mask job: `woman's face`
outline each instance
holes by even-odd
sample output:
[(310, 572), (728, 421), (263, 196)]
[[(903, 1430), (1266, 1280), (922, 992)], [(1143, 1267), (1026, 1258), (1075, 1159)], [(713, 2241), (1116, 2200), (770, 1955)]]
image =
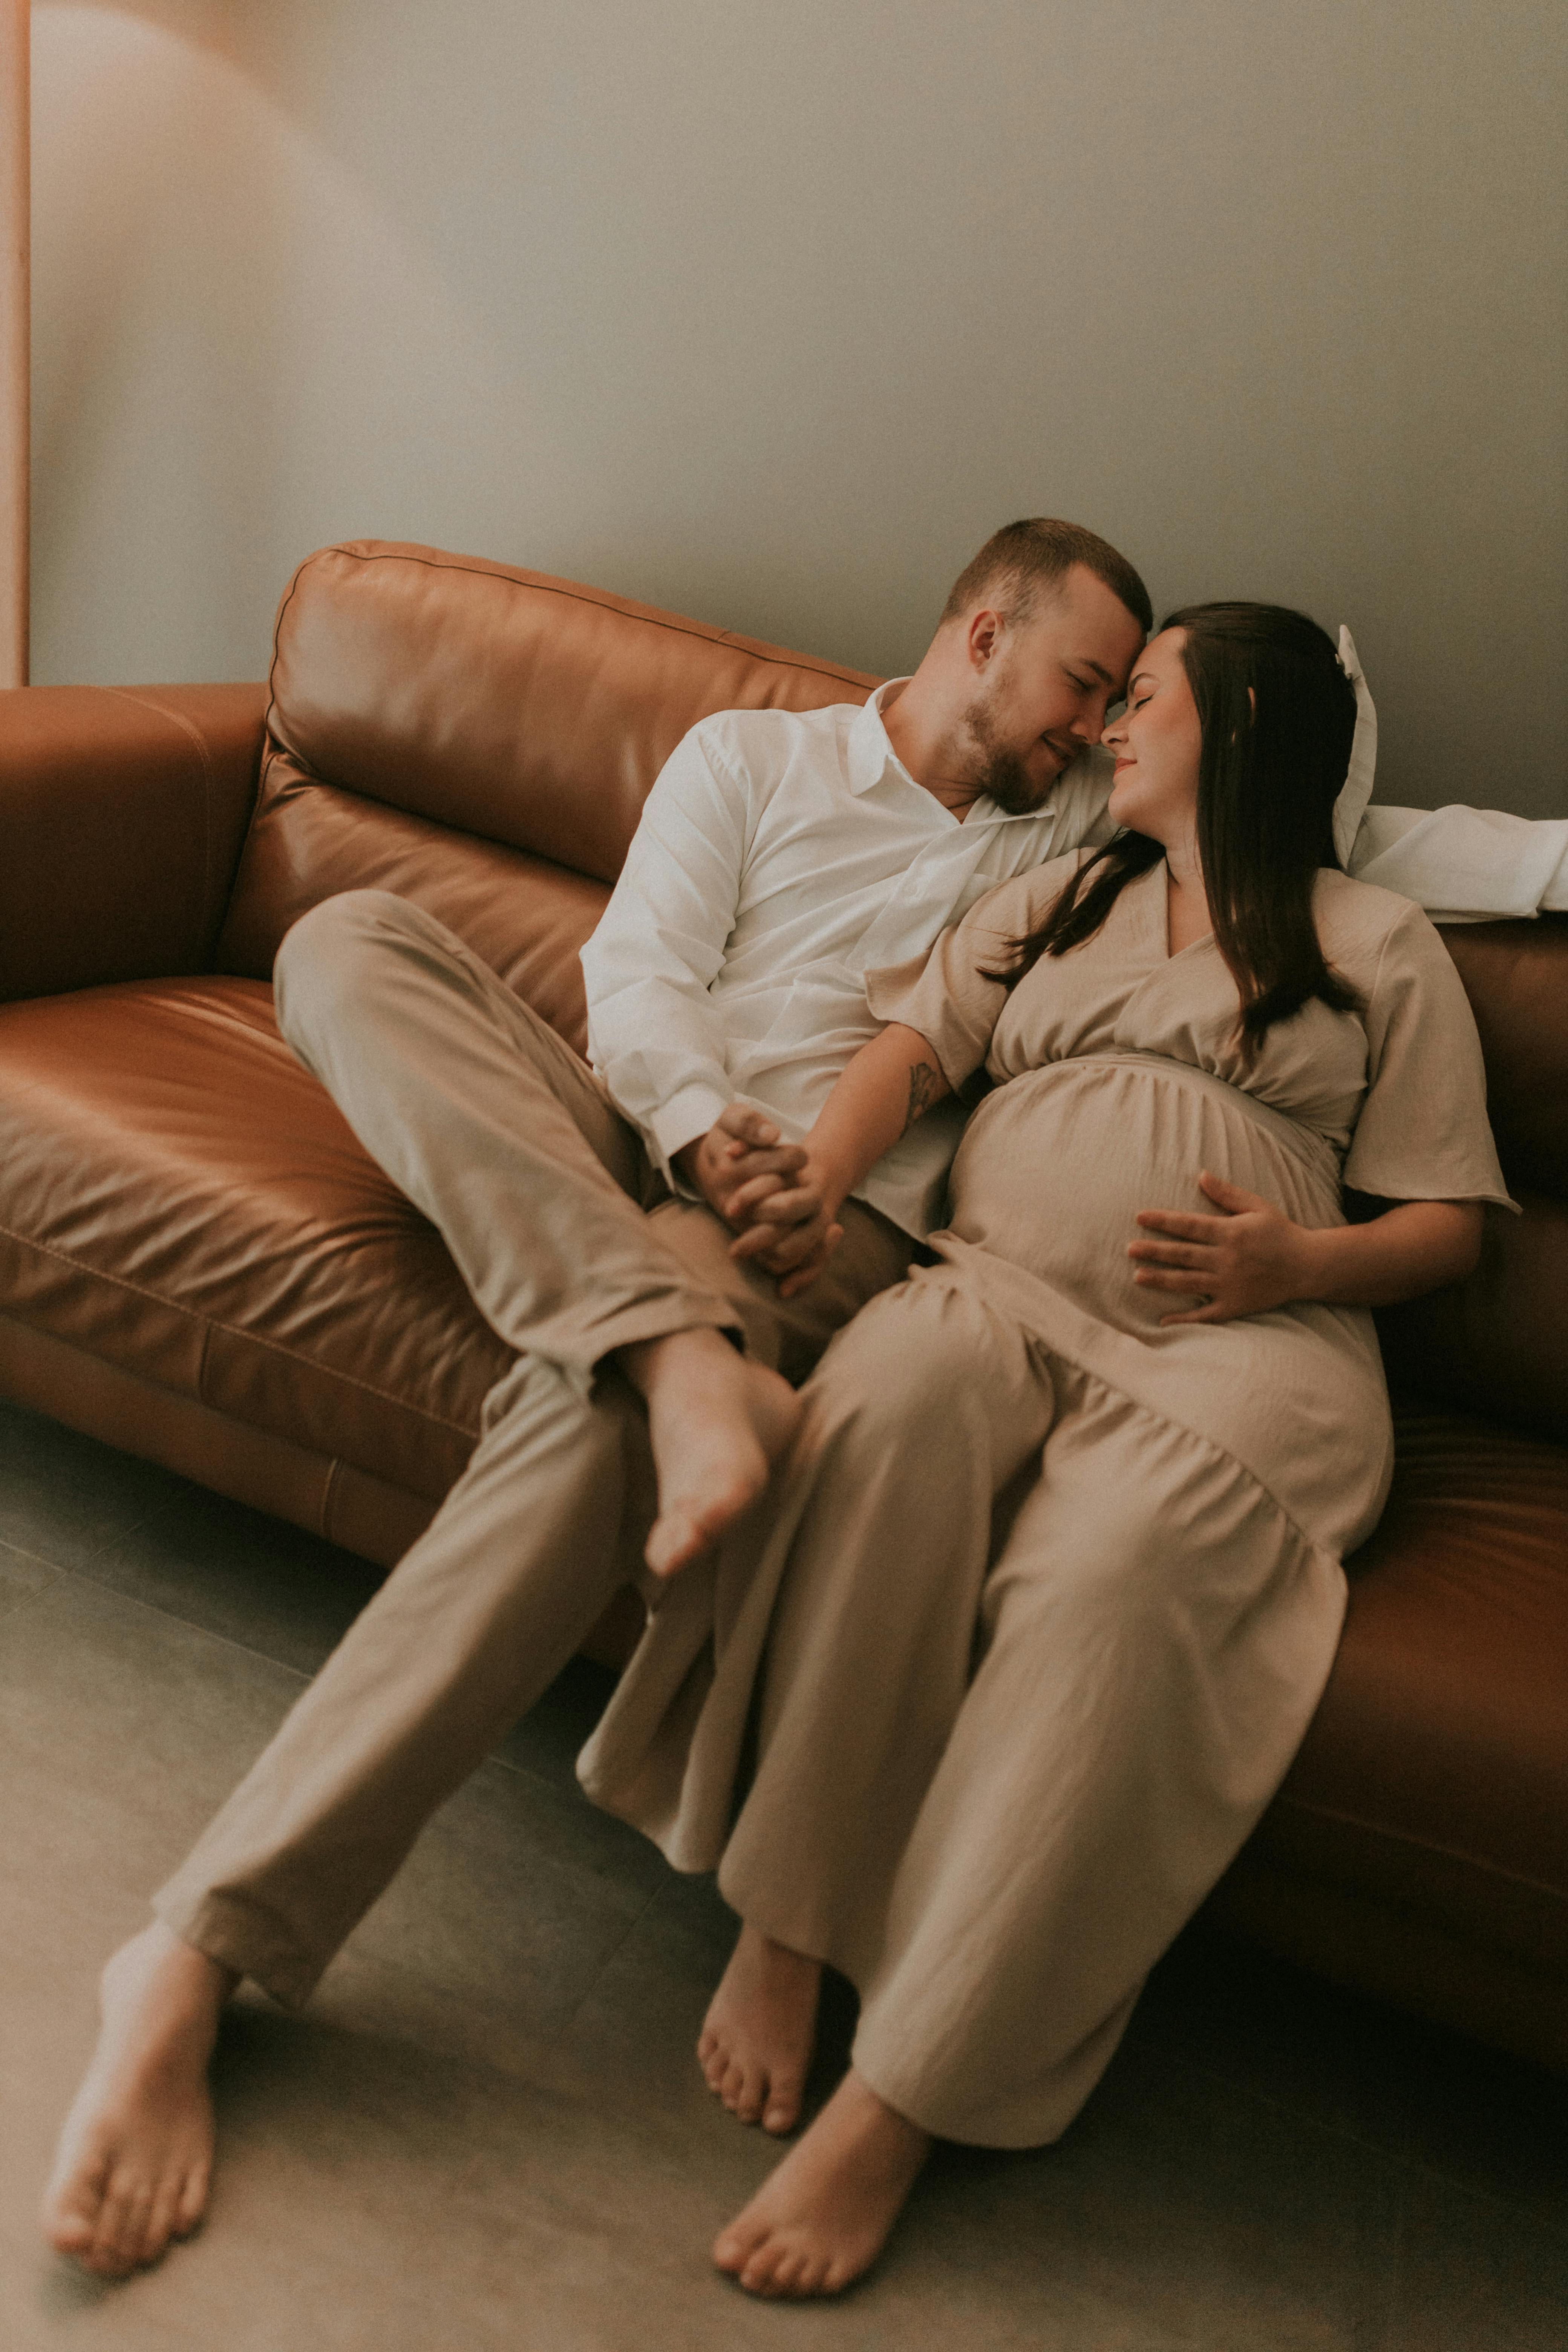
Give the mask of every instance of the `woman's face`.
[(1102, 741), (1116, 756), (1115, 778), (1108, 806), (1113, 822), (1160, 841), (1168, 850), (1188, 847), (1195, 834), (1201, 732), (1197, 711), (1181, 657), (1185, 632), (1172, 629), (1154, 637), (1137, 659), (1129, 683), (1125, 710), (1104, 732)]

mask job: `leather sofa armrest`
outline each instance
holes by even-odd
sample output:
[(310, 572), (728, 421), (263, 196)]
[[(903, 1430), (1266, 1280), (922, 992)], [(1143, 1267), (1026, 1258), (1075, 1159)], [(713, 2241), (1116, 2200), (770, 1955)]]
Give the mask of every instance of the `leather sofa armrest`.
[(263, 684), (131, 688), (25, 688), (0, 691), (0, 999), (58, 992), (102, 982), (205, 970), (226, 905), (255, 794), (267, 697)]

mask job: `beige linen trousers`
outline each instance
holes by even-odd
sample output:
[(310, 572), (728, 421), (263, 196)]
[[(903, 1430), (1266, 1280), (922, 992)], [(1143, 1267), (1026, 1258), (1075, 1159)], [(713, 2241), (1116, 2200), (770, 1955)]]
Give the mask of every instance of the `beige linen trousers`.
[(844, 1240), (822, 1278), (787, 1303), (771, 1279), (730, 1258), (731, 1232), (707, 1206), (673, 1197), (598, 1081), (552, 1030), (437, 920), (389, 893), (363, 890), (326, 901), (300, 920), (281, 945), (276, 971), (279, 1024), (298, 1055), (329, 1089), (364, 1148), (440, 1232), (482, 1315), (519, 1358), (486, 1399), (479, 1444), (441, 1509), (349, 1632), (239, 1787), (155, 1899), (156, 1913), (185, 1940), (291, 2005), (302, 2001), (435, 1811), (507, 1733), (576, 1651), (616, 1590), (637, 1576), (655, 1493), (641, 1401), (605, 1360), (618, 1347), (700, 1325), (730, 1331), (757, 1358), (798, 1381), (857, 1307), (907, 1270), (911, 1242), (864, 1203), (847, 1203)]

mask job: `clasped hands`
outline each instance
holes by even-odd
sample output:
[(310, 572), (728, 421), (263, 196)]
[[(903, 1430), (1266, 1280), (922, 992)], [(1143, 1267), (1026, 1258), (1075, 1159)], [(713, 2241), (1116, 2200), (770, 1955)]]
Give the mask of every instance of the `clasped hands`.
[(712, 1129), (675, 1155), (681, 1171), (720, 1217), (738, 1231), (731, 1256), (753, 1263), (778, 1279), (781, 1295), (787, 1297), (805, 1288), (816, 1276), (842, 1238), (843, 1228), (835, 1219), (844, 1193), (834, 1174), (805, 1144), (784, 1144), (775, 1125), (749, 1105), (730, 1104)]

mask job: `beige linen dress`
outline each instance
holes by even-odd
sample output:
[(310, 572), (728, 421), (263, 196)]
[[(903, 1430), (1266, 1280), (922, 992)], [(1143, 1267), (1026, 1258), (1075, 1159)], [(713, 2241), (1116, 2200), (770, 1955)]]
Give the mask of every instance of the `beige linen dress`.
[(1134, 1285), (1126, 1246), (1145, 1207), (1215, 1213), (1196, 1178), (1218, 1172), (1314, 1229), (1343, 1223), (1341, 1184), (1386, 1198), (1509, 1202), (1486, 1119), (1480, 1045), (1458, 978), (1431, 923), (1410, 901), (1325, 870), (1313, 901), (1324, 950), (1363, 1009), (1341, 1013), (1316, 1001), (1270, 1030), (1250, 1069), (1237, 1045), (1237, 992), (1212, 938), (1169, 954), (1164, 865), (1127, 885), (1098, 936), (1006, 990), (985, 974), (1042, 915), (1077, 861), (1066, 858), (991, 893), (917, 965), (869, 975), (872, 1009), (926, 1035), (955, 1089), (984, 1066), (994, 1081), (960, 1144), (936, 1262), (870, 1303), (834, 1342), (806, 1389), (804, 1424), (767, 1496), (709, 1570), (688, 1571), (659, 1610), (579, 1769), (594, 1798), (640, 1824), (679, 1868), (719, 1867), (721, 1891), (747, 1921), (843, 1970), (862, 1994), (854, 2063), (886, 2102), (937, 2135), (994, 2146), (1037, 2145), (1062, 2130), (1108, 2063), (1147, 1970), (1235, 1854), (1279, 1784), (1320, 1698), (1346, 1600), (1342, 1559), (1374, 1526), (1389, 1486), (1392, 1428), (1376, 1340), (1366, 1311), (1304, 1303), (1222, 1324), (1161, 1327), (1183, 1299)]

